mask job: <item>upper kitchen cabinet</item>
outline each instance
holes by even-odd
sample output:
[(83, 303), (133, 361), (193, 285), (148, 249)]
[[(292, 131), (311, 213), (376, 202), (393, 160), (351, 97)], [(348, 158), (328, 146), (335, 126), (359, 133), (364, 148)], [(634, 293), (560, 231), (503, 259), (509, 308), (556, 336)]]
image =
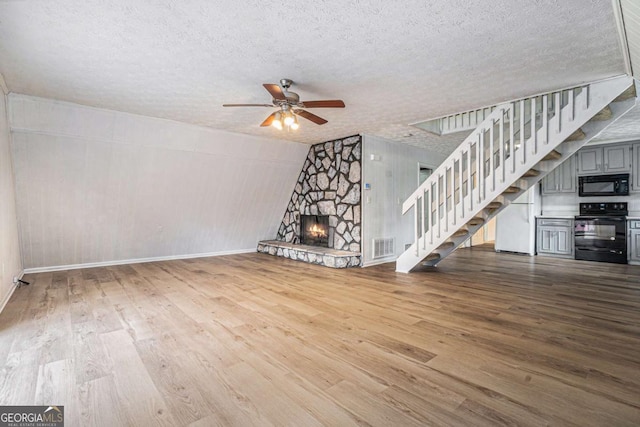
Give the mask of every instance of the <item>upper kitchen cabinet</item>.
[(631, 169), (631, 147), (628, 143), (623, 145), (611, 145), (595, 147), (590, 147), (584, 148), (578, 151), (578, 171), (579, 175), (590, 175), (606, 173), (618, 173), (629, 172)]
[(542, 179), (542, 188), (543, 194), (564, 193), (576, 193), (576, 164), (575, 166), (576, 156), (572, 156), (558, 166), (546, 176)]
[(601, 169), (603, 152), (602, 147), (594, 147), (590, 148), (583, 148), (577, 152), (578, 162), (578, 173), (582, 175), (587, 174), (594, 174), (601, 173)]

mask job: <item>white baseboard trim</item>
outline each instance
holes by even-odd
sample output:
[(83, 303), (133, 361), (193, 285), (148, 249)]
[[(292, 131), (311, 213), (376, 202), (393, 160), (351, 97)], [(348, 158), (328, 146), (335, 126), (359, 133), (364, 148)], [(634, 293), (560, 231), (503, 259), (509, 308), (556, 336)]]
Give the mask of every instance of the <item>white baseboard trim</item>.
[(397, 261), (397, 257), (393, 256), (394, 257), (389, 257), (378, 259), (364, 263), (363, 263), (362, 267), (367, 267), (388, 263)]
[[(12, 286), (10, 290), (0, 304), (0, 312), (1, 314), (6, 305), (11, 298), (13, 294), (17, 287), (17, 284), (12, 284)], [(25, 273), (24, 269), (18, 276), (18, 279), (22, 279)]]
[(244, 249), (225, 251), (206, 253), (167, 256), (119, 260), (66, 265), (28, 268), (24, 270), (24, 274), (38, 273), (68, 270), (110, 266), (141, 263), (164, 261), (187, 259), (196, 258), (211, 257), (256, 252), (256, 248), (252, 248), (250, 249)]

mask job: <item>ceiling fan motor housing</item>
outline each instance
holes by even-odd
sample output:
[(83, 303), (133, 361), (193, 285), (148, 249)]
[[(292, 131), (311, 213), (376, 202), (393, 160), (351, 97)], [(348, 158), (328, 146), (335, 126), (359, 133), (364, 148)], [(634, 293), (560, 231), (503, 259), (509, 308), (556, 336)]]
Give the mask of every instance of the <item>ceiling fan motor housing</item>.
[(299, 95), (296, 93), (284, 90), (283, 93), (286, 99), (287, 103), (297, 104), (299, 101)]
[(293, 81), (290, 79), (286, 79), (286, 78), (280, 80), (280, 84), (285, 91), (293, 84)]
[(274, 103), (275, 103), (281, 106), (285, 103), (290, 104), (297, 105), (300, 99), (298, 94), (294, 92), (288, 90), (294, 82), (290, 79), (280, 79), (280, 85), (283, 89), (282, 93), (287, 100), (278, 100), (274, 99)]

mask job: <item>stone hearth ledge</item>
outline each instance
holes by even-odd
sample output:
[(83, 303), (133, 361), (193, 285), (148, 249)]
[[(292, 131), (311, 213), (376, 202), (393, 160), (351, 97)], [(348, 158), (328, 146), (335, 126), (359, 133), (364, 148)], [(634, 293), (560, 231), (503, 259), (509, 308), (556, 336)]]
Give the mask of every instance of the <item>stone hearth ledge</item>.
[(257, 252), (278, 256), (309, 263), (334, 268), (360, 267), (361, 263), (361, 254), (354, 252), (314, 246), (294, 244), (277, 240), (266, 240), (258, 242)]

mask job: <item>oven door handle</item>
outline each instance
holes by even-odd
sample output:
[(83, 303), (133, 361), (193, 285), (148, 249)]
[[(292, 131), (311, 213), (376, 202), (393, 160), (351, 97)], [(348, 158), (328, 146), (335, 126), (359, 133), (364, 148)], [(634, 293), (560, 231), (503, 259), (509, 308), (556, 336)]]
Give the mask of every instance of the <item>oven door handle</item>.
[(607, 218), (599, 217), (578, 217), (574, 219), (577, 221), (606, 221), (618, 221), (618, 222), (622, 221), (626, 221), (626, 217), (605, 217)]
[(592, 252), (597, 252), (611, 254), (616, 254), (620, 255), (624, 253), (624, 251), (620, 250), (608, 249), (606, 248), (598, 249), (578, 248), (575, 249), (583, 252), (587, 251)]
[(596, 249), (585, 247), (576, 246), (575, 250), (576, 249), (580, 251), (600, 252), (612, 252), (612, 250), (608, 248), (602, 248)]

